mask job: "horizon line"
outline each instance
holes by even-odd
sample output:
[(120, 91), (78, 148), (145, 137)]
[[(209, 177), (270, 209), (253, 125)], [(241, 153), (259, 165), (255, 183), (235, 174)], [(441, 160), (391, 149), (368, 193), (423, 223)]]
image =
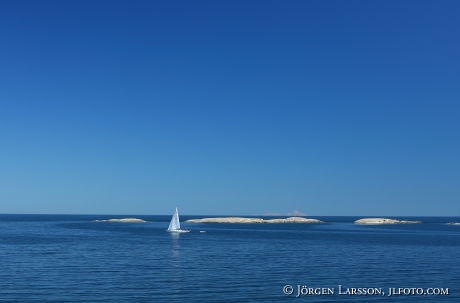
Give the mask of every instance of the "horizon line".
[[(219, 217), (223, 216), (228, 217), (270, 217), (460, 217), (460, 215), (413, 215), (415, 214), (407, 215), (392, 215), (388, 214), (368, 215), (306, 215), (273, 214), (275, 215), (265, 214), (239, 214), (241, 215), (235, 214), (181, 214), (181, 216), (215, 216)], [(59, 215), (68, 216), (171, 216), (171, 213), (163, 214), (152, 214), (118, 213), (21, 213), (17, 212), (5, 213), (1, 212), (0, 215), (42, 215), (55, 216)]]

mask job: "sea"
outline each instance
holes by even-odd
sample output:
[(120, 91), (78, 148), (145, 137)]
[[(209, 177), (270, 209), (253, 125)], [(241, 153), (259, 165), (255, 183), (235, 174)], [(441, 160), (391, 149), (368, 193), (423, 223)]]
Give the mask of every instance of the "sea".
[[(0, 215), (0, 302), (214, 302), (460, 302), (460, 226), (445, 224), (449, 222), (460, 222), (460, 217), (405, 217), (401, 219), (422, 220), (422, 224), (362, 226), (352, 222), (363, 217), (314, 217), (327, 223), (320, 224), (204, 224), (182, 223), (182, 228), (191, 229), (191, 233), (173, 234), (166, 232), (171, 216), (49, 215), (6, 215)], [(95, 220), (134, 217), (149, 221), (144, 223), (99, 222)], [(202, 216), (181, 216), (181, 221)]]

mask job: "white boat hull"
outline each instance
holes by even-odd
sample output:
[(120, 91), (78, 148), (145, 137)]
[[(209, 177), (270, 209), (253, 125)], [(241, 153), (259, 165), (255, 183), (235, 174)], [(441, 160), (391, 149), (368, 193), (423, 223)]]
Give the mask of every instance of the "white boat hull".
[(190, 230), (178, 229), (174, 230), (167, 230), (168, 232), (175, 233), (185, 233), (190, 232)]

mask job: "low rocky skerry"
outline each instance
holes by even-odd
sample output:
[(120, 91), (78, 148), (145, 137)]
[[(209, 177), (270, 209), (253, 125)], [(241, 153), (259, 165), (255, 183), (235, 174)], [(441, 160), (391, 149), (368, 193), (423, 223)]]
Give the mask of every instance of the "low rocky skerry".
[(266, 223), (324, 223), (322, 220), (300, 217), (277, 218), (271, 219), (256, 218), (238, 217), (210, 217), (212, 218), (190, 219), (185, 222), (190, 223), (236, 223), (243, 224)]
[(128, 223), (143, 223), (148, 222), (142, 219), (136, 218), (112, 218), (114, 219), (99, 220), (95, 220), (95, 222), (111, 222)]
[(354, 221), (354, 224), (363, 225), (376, 225), (395, 224), (418, 224), (422, 223), (422, 221), (404, 220), (393, 219), (387, 218), (364, 218)]

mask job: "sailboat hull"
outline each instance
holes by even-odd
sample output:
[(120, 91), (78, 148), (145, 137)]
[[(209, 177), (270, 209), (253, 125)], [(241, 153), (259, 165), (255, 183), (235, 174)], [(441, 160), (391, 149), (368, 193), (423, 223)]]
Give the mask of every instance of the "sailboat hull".
[(186, 233), (191, 231), (189, 230), (181, 229), (178, 229), (174, 230), (167, 230), (168, 232), (175, 233)]

